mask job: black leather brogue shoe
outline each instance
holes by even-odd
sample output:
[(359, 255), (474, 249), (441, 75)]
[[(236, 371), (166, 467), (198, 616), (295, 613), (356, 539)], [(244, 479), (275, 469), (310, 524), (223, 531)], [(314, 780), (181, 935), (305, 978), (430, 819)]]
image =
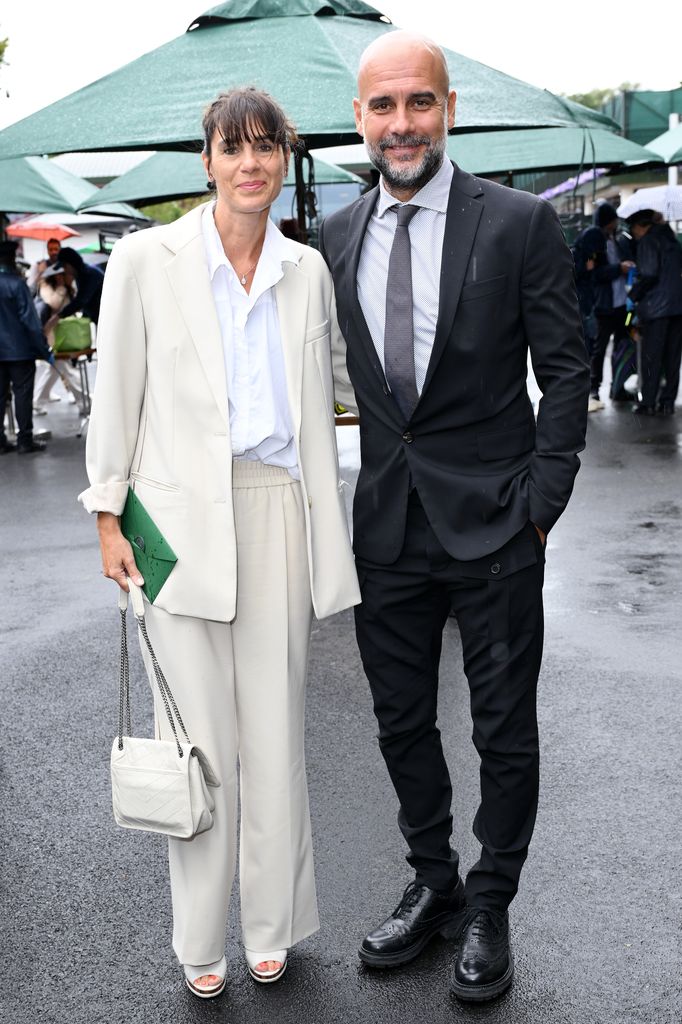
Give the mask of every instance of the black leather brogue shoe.
[(448, 892), (443, 893), (413, 882), (408, 885), (399, 904), (388, 919), (365, 938), (359, 951), (360, 960), (371, 966), (381, 968), (398, 966), (413, 960), (434, 936), (440, 933), (447, 938), (453, 938), (457, 932), (458, 918), (465, 910), (464, 885), (459, 879), (456, 886)]
[(488, 910), (471, 908), (468, 912), (462, 930), (451, 990), (457, 998), (467, 1001), (485, 1001), (499, 996), (511, 985), (514, 969), (509, 939), (508, 914)]

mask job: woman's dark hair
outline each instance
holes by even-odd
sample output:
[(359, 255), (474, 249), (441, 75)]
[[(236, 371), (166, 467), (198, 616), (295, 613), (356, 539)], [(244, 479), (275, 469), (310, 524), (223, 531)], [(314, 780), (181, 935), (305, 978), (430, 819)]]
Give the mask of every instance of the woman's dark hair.
[(236, 145), (264, 138), (285, 150), (293, 147), (299, 142), (295, 127), (278, 103), (267, 93), (253, 87), (233, 88), (219, 95), (206, 110), (202, 122), (205, 154), (210, 157), (212, 140), (216, 130), (226, 144)]
[(82, 271), (84, 266), (84, 261), (77, 251), (70, 247), (65, 247), (61, 249), (59, 257), (59, 262), (61, 266), (68, 265), (79, 274)]

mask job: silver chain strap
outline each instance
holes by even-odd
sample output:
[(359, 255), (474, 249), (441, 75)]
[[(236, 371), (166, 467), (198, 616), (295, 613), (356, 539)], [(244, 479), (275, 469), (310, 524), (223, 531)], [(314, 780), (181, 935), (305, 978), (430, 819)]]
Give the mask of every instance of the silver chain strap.
[[(144, 616), (135, 616), (152, 663), (157, 684), (177, 747), (179, 758), (184, 756), (177, 733), (175, 721), (177, 721), (187, 742), (191, 742), (169, 685), (160, 667), (148, 635)], [(130, 703), (129, 668), (127, 637), (126, 608), (120, 608), (121, 620), (121, 647), (119, 693), (119, 718), (118, 749), (123, 750), (124, 722), (125, 715), (128, 736), (132, 735)]]
[(119, 721), (118, 744), (119, 751), (123, 748), (124, 708), (128, 736), (132, 735), (129, 682), (129, 665), (127, 643), (127, 633), (126, 610), (120, 607), (121, 626), (120, 671), (119, 696)]

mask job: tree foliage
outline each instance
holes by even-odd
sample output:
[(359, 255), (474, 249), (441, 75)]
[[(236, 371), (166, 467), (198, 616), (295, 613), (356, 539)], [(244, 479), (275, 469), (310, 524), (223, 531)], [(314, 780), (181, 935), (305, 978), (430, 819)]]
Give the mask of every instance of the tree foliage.
[(2, 87), (2, 67), (5, 62), (5, 53), (8, 43), (8, 38), (3, 38), (5, 39), (0, 39), (0, 96), (6, 94), (6, 90)]
[(202, 196), (176, 200), (163, 203), (144, 206), (140, 208), (142, 213), (156, 221), (163, 224), (169, 223), (177, 219), (195, 207), (206, 201), (208, 197), (208, 192), (206, 196)]
[(567, 98), (592, 109), (599, 110), (603, 104), (613, 98), (617, 94), (630, 91), (636, 91), (639, 87), (639, 83), (622, 82), (617, 88), (598, 89), (594, 89), (586, 93), (570, 94)]

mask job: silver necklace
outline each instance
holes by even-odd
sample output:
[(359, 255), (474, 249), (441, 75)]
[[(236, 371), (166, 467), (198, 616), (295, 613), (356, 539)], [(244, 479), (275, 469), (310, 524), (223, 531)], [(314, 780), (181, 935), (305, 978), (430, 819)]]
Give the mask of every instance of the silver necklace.
[(243, 286), (246, 284), (247, 278), (255, 269), (257, 265), (258, 259), (255, 264), (240, 277), (240, 282)]

